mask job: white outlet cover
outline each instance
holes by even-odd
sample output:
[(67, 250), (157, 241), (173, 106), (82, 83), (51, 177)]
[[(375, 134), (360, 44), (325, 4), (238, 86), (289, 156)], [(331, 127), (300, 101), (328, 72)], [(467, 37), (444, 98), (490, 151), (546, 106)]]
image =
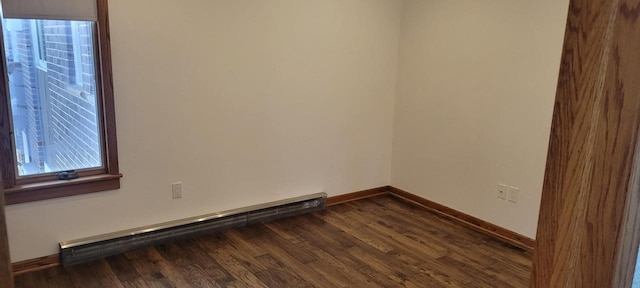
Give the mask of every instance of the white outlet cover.
[(507, 196), (509, 189), (509, 187), (508, 186), (503, 184), (499, 184), (498, 187), (497, 194), (497, 198), (504, 200), (508, 199), (507, 198)]
[(182, 182), (174, 182), (176, 183), (172, 183), (172, 198), (175, 199), (182, 198)]
[(513, 203), (518, 203), (519, 199), (519, 197), (520, 189), (516, 187), (509, 187), (508, 194), (508, 201), (509, 201)]

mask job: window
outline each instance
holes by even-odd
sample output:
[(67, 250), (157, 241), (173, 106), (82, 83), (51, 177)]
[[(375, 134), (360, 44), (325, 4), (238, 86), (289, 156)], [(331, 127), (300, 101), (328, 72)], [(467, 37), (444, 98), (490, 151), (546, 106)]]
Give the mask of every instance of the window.
[[(0, 82), (0, 166), (7, 205), (120, 188), (115, 133), (114, 104), (111, 71), (110, 47), (107, 25), (108, 21), (107, 0), (3, 0), (2, 37), (2, 63), (0, 70), (6, 80)], [(61, 172), (75, 171), (79, 177), (72, 180), (59, 180)]]

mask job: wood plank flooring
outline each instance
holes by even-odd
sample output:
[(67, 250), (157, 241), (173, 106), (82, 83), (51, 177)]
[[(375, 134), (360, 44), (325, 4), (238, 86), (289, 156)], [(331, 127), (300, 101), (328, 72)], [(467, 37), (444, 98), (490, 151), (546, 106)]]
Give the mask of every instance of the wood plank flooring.
[(405, 203), (391, 196), (380, 196), (333, 206), (324, 211), (199, 237), (178, 242), (134, 251), (66, 269), (59, 267), (16, 276), (16, 287), (75, 287), (79, 288), (102, 287), (493, 287), (528, 287), (531, 268), (531, 258), (528, 253), (456, 224), (451, 221)]

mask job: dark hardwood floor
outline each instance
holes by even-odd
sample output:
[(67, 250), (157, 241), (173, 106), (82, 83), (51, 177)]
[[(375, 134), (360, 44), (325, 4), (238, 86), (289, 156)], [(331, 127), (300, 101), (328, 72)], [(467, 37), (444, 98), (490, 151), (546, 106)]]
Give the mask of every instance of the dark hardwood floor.
[(65, 269), (60, 267), (19, 275), (15, 278), (17, 287), (218, 287), (528, 287), (531, 265), (530, 254), (500, 242), (389, 196), (378, 197), (332, 206), (325, 211), (242, 228), (136, 251)]

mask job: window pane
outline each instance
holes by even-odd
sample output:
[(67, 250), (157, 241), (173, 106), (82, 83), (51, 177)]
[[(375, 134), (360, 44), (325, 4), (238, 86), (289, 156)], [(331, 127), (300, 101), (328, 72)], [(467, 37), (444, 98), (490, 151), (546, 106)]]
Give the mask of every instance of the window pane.
[(15, 145), (16, 149), (18, 175), (23, 176), (62, 171), (102, 167), (102, 154), (100, 132), (98, 123), (93, 32), (93, 22), (77, 21), (7, 19), (4, 23), (4, 40), (6, 52)]

